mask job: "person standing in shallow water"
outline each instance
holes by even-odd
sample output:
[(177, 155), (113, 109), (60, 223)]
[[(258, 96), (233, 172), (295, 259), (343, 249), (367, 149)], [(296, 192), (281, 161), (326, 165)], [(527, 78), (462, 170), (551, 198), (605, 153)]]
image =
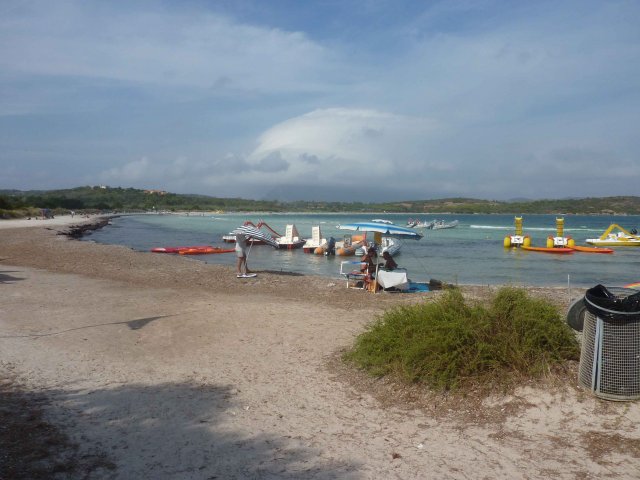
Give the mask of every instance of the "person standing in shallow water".
[(248, 241), (246, 236), (242, 234), (236, 234), (235, 250), (237, 257), (237, 278), (244, 278), (255, 277), (257, 274), (252, 273), (248, 270), (247, 263), (247, 245)]

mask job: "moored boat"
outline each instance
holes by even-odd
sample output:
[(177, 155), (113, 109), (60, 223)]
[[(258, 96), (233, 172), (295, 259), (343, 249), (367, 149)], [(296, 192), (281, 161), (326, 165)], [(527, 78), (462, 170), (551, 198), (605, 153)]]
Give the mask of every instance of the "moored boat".
[(293, 223), (286, 226), (285, 235), (275, 238), (279, 249), (294, 249), (301, 248), (306, 242), (306, 240), (300, 237), (296, 227)]
[(446, 222), (443, 220), (439, 220), (434, 222), (431, 228), (432, 230), (445, 229), (454, 228), (458, 226), (458, 220), (454, 220), (450, 222)]
[(336, 255), (336, 241), (334, 237), (330, 237), (327, 242), (321, 245), (312, 252), (317, 255)]
[(412, 228), (432, 229), (436, 222), (436, 220), (426, 221), (420, 221), (416, 219), (409, 219), (405, 227)]
[[(304, 253), (315, 253), (316, 249), (320, 248), (327, 244), (327, 239), (322, 237), (320, 226), (313, 226), (311, 238), (307, 239), (302, 248)], [(321, 254), (325, 252), (322, 250)]]
[(366, 236), (362, 235), (345, 235), (344, 240), (340, 242), (336, 242), (335, 251), (337, 256), (351, 256), (355, 255), (357, 249), (362, 247), (365, 243)]
[(425, 221), (416, 223), (413, 228), (433, 229), (434, 225), (436, 224), (436, 220), (433, 220), (429, 221)]
[[(382, 255), (386, 250), (392, 256), (399, 254), (402, 244), (400, 240), (390, 237), (381, 237), (381, 238), (376, 246), (379, 255)], [(355, 255), (364, 255), (367, 249), (365, 245), (363, 245), (356, 250)]]
[(586, 239), (585, 241), (590, 244), (598, 246), (612, 247), (621, 246), (630, 246), (635, 247), (640, 246), (640, 237), (634, 229), (632, 231), (628, 231), (622, 227), (616, 224), (611, 224), (603, 234), (598, 239)]
[(382, 242), (380, 245), (380, 256), (386, 251), (392, 256), (399, 254), (402, 244), (399, 240), (389, 237), (382, 237)]

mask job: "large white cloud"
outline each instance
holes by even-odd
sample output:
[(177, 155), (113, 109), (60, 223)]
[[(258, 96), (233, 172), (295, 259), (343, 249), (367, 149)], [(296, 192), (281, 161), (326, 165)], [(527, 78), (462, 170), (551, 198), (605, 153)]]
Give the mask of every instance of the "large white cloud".
[(400, 171), (424, 161), (426, 154), (423, 149), (437, 128), (435, 122), (425, 118), (411, 117), (373, 110), (340, 108), (329, 108), (316, 110), (280, 123), (270, 128), (259, 137), (257, 148), (247, 157), (250, 165), (258, 165), (267, 158), (276, 154), (288, 163), (288, 168), (282, 169), (272, 181), (289, 182), (347, 183), (373, 181), (382, 181), (392, 178)]

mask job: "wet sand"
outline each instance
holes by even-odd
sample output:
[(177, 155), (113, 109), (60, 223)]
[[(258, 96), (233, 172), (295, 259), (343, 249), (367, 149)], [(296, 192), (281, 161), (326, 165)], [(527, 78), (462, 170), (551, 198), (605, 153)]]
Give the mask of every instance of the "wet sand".
[[(581, 478), (636, 478), (640, 467), (640, 404), (604, 402), (577, 388), (575, 379), (565, 384), (524, 385), (511, 394), (465, 401), (412, 390), (410, 396), (384, 381), (373, 381), (339, 363), (339, 355), (372, 319), (389, 307), (432, 299), (438, 292), (423, 294), (373, 294), (344, 288), (344, 283), (325, 278), (259, 271), (257, 279), (237, 279), (232, 269), (177, 256), (135, 252), (125, 247), (79, 242), (57, 234), (78, 218), (56, 224), (38, 219), (38, 229), (0, 223), (0, 369), (28, 394), (47, 400), (40, 403), (44, 417), (76, 444), (78, 457), (101, 459), (77, 471), (52, 474), (50, 478), (174, 478), (407, 479), (438, 478), (572, 479)], [(570, 302), (565, 288), (534, 289), (564, 307)], [(466, 296), (480, 297), (489, 293), (488, 287), (463, 287)]]

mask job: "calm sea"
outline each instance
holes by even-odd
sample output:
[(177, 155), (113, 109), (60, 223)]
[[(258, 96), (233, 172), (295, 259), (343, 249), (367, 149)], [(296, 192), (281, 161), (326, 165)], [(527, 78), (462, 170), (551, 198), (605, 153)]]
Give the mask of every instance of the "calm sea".
[[(445, 215), (429, 216), (401, 214), (297, 214), (251, 214), (187, 215), (157, 214), (124, 216), (114, 219), (111, 225), (91, 234), (84, 240), (128, 246), (135, 250), (146, 251), (159, 246), (202, 245), (226, 246), (221, 237), (248, 219), (257, 224), (261, 219), (278, 232), (284, 233), (286, 224), (294, 223), (303, 237), (310, 237), (312, 225), (320, 225), (323, 237), (341, 239), (346, 232), (336, 228), (337, 224), (382, 218), (404, 226), (409, 218), (458, 220), (457, 228), (440, 230), (423, 230), (425, 236), (419, 241), (405, 240), (396, 261), (408, 269), (410, 278), (415, 281), (442, 280), (450, 283), (492, 285), (506, 284), (521, 285), (571, 285), (587, 287), (601, 283), (607, 286), (618, 286), (640, 281), (640, 247), (618, 248), (612, 255), (579, 253), (568, 255), (555, 255), (503, 248), (503, 238), (514, 231), (514, 215)], [(256, 246), (251, 249), (248, 262), (251, 269), (292, 272), (320, 275), (338, 279), (342, 257), (328, 257), (306, 254), (299, 250), (278, 250), (265, 246)], [(573, 237), (578, 245), (587, 238), (597, 237), (613, 222), (628, 229), (640, 227), (640, 216), (565, 216), (565, 234)], [(531, 235), (533, 246), (545, 246), (547, 236), (556, 232), (555, 215), (524, 215), (524, 233)], [(234, 253), (190, 257), (196, 260), (216, 264), (235, 265)]]

